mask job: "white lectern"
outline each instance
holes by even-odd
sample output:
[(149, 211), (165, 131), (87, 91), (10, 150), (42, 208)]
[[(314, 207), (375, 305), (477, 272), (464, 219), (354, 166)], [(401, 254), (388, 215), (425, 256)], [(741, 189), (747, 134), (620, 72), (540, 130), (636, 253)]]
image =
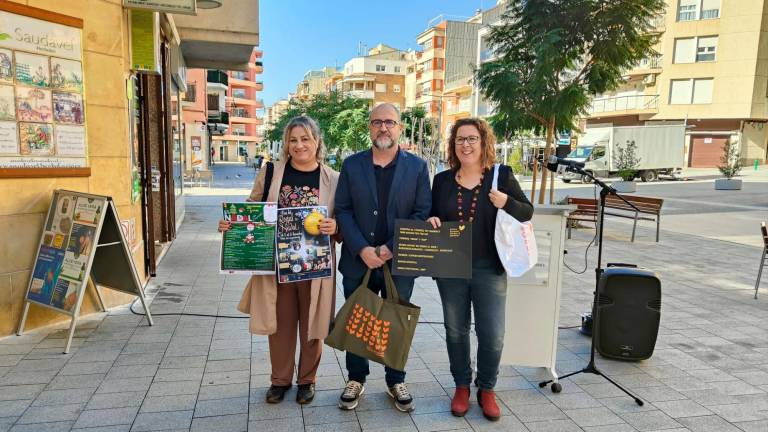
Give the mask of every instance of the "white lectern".
[(569, 212), (575, 210), (576, 206), (553, 205), (535, 207), (532, 221), (539, 255), (537, 265), (521, 277), (508, 279), (508, 286), (506, 306), (506, 330), (501, 363), (507, 365), (546, 368), (554, 381), (552, 391), (559, 392), (561, 388), (555, 369), (558, 335), (559, 312), (566, 222)]

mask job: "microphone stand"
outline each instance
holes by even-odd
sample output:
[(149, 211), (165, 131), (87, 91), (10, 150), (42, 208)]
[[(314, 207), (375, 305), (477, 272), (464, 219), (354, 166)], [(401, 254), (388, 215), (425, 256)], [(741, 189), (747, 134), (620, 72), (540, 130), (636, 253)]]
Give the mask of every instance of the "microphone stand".
[[(600, 295), (600, 280), (603, 272), (602, 265), (603, 235), (603, 231), (606, 199), (608, 195), (614, 195), (639, 212), (637, 207), (618, 194), (615, 188), (598, 179), (591, 173), (578, 166), (568, 165), (566, 169), (588, 177), (594, 182), (601, 187), (600, 196), (600, 202), (598, 236), (598, 256), (595, 270), (596, 278), (596, 286), (593, 299), (594, 329), (592, 337), (589, 362), (583, 369), (569, 373), (558, 378), (558, 381), (581, 373), (590, 373), (601, 376), (609, 382), (632, 398), (640, 406), (644, 405), (643, 401), (600, 371), (595, 364), (595, 340), (599, 330), (599, 325), (598, 317), (599, 309), (597, 306)], [(555, 380), (547, 380), (539, 383), (541, 389)], [(561, 388), (557, 383), (553, 383), (552, 388), (553, 392), (559, 392)]]

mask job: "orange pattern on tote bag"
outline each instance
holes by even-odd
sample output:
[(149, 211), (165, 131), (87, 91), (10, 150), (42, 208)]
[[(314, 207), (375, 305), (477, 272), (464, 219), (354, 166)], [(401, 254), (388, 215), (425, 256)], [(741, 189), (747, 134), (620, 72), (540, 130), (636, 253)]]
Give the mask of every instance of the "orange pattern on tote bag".
[(365, 345), (367, 350), (378, 356), (383, 358), (387, 349), (391, 322), (377, 319), (375, 315), (356, 303), (347, 321), (345, 329), (347, 333), (361, 340)]

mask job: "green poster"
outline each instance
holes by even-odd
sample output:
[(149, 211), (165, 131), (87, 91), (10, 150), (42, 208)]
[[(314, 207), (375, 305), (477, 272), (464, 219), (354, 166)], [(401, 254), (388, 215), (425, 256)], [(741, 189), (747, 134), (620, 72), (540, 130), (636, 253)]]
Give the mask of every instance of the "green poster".
[(275, 234), (277, 214), (277, 205), (273, 203), (224, 203), (222, 205), (224, 219), (231, 222), (231, 229), (222, 235), (220, 266), (221, 273), (228, 274), (240, 273), (247, 274), (275, 274)]
[(155, 23), (154, 12), (142, 10), (131, 10), (131, 53), (132, 69), (137, 70), (157, 72), (157, 60)]

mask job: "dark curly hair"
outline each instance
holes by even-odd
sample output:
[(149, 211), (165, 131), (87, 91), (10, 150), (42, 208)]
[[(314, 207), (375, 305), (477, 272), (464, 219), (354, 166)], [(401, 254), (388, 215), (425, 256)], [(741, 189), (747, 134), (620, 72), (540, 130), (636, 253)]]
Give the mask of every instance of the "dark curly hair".
[(449, 167), (455, 171), (459, 169), (461, 165), (457, 155), (455, 142), (458, 129), (463, 126), (474, 126), (479, 132), (481, 147), (481, 165), (485, 170), (493, 166), (496, 160), (496, 149), (495, 151), (496, 138), (491, 127), (485, 120), (478, 118), (463, 118), (456, 121), (451, 128), (447, 151)]

